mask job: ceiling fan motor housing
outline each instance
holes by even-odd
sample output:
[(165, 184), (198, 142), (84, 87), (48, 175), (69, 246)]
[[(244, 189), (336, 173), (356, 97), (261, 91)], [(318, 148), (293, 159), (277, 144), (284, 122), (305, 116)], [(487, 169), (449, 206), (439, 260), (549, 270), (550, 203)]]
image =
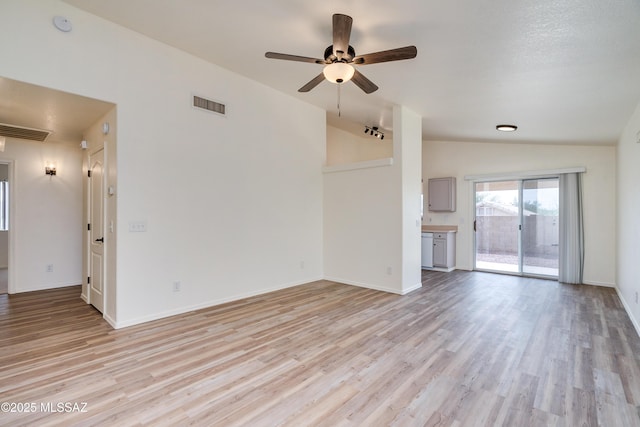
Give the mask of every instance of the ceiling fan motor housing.
[(325, 49), (324, 56), (326, 63), (343, 62), (349, 63), (353, 61), (353, 59), (356, 55), (355, 51), (353, 47), (349, 45), (346, 53), (344, 52), (340, 55), (338, 50), (338, 55), (334, 55), (333, 48), (332, 44)]

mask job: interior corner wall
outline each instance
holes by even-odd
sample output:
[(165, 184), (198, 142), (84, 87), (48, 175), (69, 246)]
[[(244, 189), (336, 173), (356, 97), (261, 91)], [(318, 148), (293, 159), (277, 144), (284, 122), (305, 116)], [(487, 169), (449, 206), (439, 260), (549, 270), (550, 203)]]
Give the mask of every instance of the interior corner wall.
[[(0, 48), (3, 52), (0, 75), (10, 78), (111, 102), (117, 105), (117, 285), (115, 327), (122, 327), (207, 306), (323, 278), (322, 239), (322, 166), (325, 160), (326, 115), (323, 110), (166, 45), (99, 18), (57, 0), (5, 0), (0, 5)], [(190, 106), (193, 93), (227, 104), (225, 118)], [(60, 14), (73, 22), (73, 30), (66, 34), (55, 29), (50, 20)], [(144, 221), (147, 232), (129, 232), (130, 223)], [(172, 292), (176, 281), (182, 286), (180, 292)]]
[[(76, 285), (82, 284), (81, 220), (82, 206), (81, 152), (77, 146), (62, 142), (48, 143), (7, 138), (4, 152), (0, 158), (14, 161), (13, 191), (10, 197), (10, 202), (13, 206), (13, 214), (10, 218), (10, 232), (13, 236), (13, 258), (9, 274), (9, 293), (17, 293)], [(57, 176), (45, 176), (44, 169), (46, 161), (56, 161)], [(49, 265), (53, 271), (46, 270)]]
[(617, 147), (617, 188), (618, 198), (617, 221), (617, 288), (621, 299), (639, 334), (640, 334), (640, 306), (638, 300), (638, 295), (640, 291), (638, 255), (640, 251), (640, 225), (638, 221), (638, 214), (640, 210), (640, 193), (637, 186), (640, 181), (640, 170), (637, 165), (640, 158), (640, 102), (622, 134)]
[(616, 240), (615, 236), (616, 218), (616, 146), (545, 145), (514, 143), (489, 143), (424, 141), (423, 146), (423, 178), (425, 185), (429, 178), (454, 176), (457, 182), (456, 212), (448, 213), (429, 212), (425, 207), (423, 225), (458, 225), (456, 237), (456, 269), (472, 270), (473, 266), (473, 222), (474, 216), (473, 183), (464, 179), (464, 175), (501, 174), (513, 174), (519, 172), (558, 169), (573, 167), (586, 167), (583, 179), (583, 197), (585, 240), (585, 256), (584, 283), (613, 287), (615, 283)]
[[(394, 155), (392, 163), (387, 165), (361, 168), (358, 163), (325, 173), (324, 179), (324, 270), (326, 279), (398, 294), (403, 294), (420, 286), (420, 230), (418, 222), (420, 207), (420, 161), (421, 137), (419, 117), (405, 108), (399, 107), (394, 110)], [(328, 132), (327, 137), (337, 139), (326, 144), (339, 144), (344, 136), (341, 132)], [(416, 181), (405, 190), (403, 179), (412, 178)], [(412, 230), (406, 237), (405, 222), (408, 217)], [(409, 166), (409, 172), (403, 172), (405, 160)], [(415, 199), (409, 195), (415, 192)], [(404, 137), (409, 141), (405, 146)]]
[(324, 178), (324, 277), (328, 280), (389, 292), (400, 293), (402, 269), (401, 256), (401, 195), (395, 177), (398, 165), (392, 165), (325, 173)]

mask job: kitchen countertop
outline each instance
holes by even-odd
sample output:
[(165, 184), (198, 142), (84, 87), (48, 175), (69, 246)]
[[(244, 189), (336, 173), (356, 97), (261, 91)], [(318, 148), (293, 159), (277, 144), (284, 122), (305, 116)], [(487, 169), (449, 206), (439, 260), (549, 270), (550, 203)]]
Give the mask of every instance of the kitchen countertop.
[(422, 232), (455, 232), (459, 231), (457, 226), (444, 225), (425, 225), (427, 226), (422, 226)]

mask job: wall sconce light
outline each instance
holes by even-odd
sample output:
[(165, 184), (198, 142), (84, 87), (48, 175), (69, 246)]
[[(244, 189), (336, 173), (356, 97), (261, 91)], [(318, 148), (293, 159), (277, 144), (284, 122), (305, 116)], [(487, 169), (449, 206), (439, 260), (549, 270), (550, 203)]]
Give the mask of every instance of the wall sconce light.
[(56, 167), (55, 163), (51, 162), (47, 162), (45, 166), (45, 174), (51, 176), (57, 175), (56, 174)]
[(4, 152), (5, 149), (6, 139), (4, 136), (0, 136), (0, 152)]
[(381, 132), (377, 126), (369, 127), (370, 126), (365, 126), (364, 134), (369, 134), (376, 137), (381, 140), (385, 139), (384, 138), (384, 134), (382, 131)]

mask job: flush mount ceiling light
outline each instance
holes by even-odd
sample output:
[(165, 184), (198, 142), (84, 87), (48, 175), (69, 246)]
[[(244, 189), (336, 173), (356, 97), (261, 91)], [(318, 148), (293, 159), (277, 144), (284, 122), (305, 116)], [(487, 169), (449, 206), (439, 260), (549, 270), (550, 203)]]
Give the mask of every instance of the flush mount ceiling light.
[(347, 82), (352, 78), (355, 72), (354, 67), (344, 62), (335, 62), (324, 67), (323, 72), (324, 75), (327, 80), (333, 83), (339, 84)]
[(498, 131), (505, 132), (512, 132), (517, 130), (517, 126), (513, 125), (505, 124), (499, 124), (501, 125), (497, 125), (496, 128)]

